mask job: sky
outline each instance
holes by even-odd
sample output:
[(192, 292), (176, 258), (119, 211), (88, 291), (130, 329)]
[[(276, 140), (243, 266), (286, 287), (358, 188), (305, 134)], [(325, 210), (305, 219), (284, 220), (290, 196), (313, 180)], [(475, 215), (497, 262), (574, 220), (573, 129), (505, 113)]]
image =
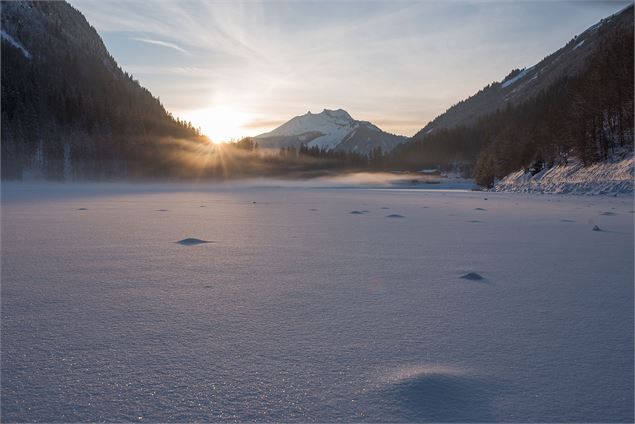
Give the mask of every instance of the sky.
[(345, 109), (356, 119), (370, 121), (388, 132), (411, 136), (452, 105), (476, 92), (489, 83), (502, 80), (512, 69), (531, 66), (601, 19), (624, 8), (629, 2), (613, 1), (272, 1), (70, 0), (98, 31), (116, 62), (161, 100), (168, 111), (191, 122), (216, 142), (266, 133), (295, 116), (327, 109)]

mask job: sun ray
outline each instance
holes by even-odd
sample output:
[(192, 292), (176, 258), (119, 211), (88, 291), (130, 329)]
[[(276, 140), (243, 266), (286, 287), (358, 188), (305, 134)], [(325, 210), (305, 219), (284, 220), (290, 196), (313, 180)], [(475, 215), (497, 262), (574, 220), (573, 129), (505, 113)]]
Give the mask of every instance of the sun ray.
[(184, 114), (185, 118), (193, 123), (194, 126), (200, 127), (202, 134), (208, 136), (213, 143), (218, 144), (228, 142), (233, 140), (237, 140), (246, 135), (246, 131), (245, 127), (249, 122), (249, 115), (239, 108), (231, 106), (214, 106), (208, 108), (200, 109)]

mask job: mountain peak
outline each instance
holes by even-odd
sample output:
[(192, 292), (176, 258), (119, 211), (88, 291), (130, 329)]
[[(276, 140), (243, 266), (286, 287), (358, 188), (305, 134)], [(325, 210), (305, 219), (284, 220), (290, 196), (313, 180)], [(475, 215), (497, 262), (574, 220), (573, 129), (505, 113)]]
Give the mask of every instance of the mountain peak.
[(338, 119), (343, 119), (347, 120), (354, 121), (354, 120), (348, 112), (341, 108), (333, 110), (324, 108), (321, 113), (314, 113), (309, 110), (305, 115), (299, 116), (299, 118), (306, 117), (327, 117)]
[(330, 116), (334, 118), (342, 118), (352, 120), (353, 118), (344, 110), (340, 108), (340, 109), (333, 110), (325, 109), (321, 112), (321, 115), (325, 115)]
[(330, 150), (352, 151), (363, 154), (367, 154), (374, 148), (381, 147), (383, 151), (389, 151), (405, 140), (405, 138), (386, 133), (369, 122), (354, 120), (349, 113), (340, 108), (335, 110), (324, 109), (319, 113), (313, 113), (309, 111), (303, 115), (297, 116), (273, 130), (255, 137), (260, 146), (268, 148), (293, 147), (297, 148), (302, 145)]

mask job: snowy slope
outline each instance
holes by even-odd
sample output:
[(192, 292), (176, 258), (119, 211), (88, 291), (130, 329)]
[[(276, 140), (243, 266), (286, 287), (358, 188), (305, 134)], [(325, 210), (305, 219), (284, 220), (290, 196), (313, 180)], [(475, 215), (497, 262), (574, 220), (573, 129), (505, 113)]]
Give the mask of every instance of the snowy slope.
[(302, 145), (330, 150), (347, 150), (365, 154), (377, 147), (381, 147), (385, 151), (389, 151), (401, 142), (405, 141), (405, 137), (396, 136), (385, 132), (369, 122), (355, 120), (343, 109), (332, 110), (324, 109), (320, 114), (314, 114), (309, 111), (305, 115), (297, 116), (270, 132), (259, 135), (255, 137), (259, 145), (265, 148), (296, 147)]
[(21, 51), (25, 58), (30, 59), (32, 58), (31, 53), (26, 50), (22, 44), (4, 30), (1, 30), (0, 33), (1, 39), (8, 42), (9, 44), (15, 48), (19, 49)]
[(566, 165), (561, 165), (546, 169), (532, 176), (531, 173), (520, 170), (505, 177), (494, 186), (493, 191), (532, 192), (583, 194), (612, 194), (633, 193), (634, 188), (635, 164), (632, 152), (629, 156), (621, 160), (604, 162), (585, 167), (577, 161), (572, 161)]
[(501, 88), (505, 88), (515, 83), (526, 76), (533, 68), (533, 65), (532, 67), (525, 69), (518, 73), (515, 77), (507, 79), (501, 82)]
[(341, 109), (335, 110), (329, 110), (325, 109), (322, 113), (314, 114), (309, 111), (304, 115), (295, 117), (279, 127), (268, 133), (263, 134), (256, 137), (258, 139), (264, 139), (279, 136), (293, 136), (300, 135), (312, 132), (318, 132), (322, 135), (312, 139), (307, 144), (312, 147), (315, 146), (327, 149), (333, 149), (350, 133), (358, 126), (357, 122), (345, 111)]

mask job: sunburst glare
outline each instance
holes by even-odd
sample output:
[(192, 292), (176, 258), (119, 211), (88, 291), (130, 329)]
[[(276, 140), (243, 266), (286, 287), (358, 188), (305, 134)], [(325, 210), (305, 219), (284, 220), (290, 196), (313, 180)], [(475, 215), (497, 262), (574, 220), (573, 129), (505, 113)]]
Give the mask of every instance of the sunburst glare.
[(192, 121), (195, 125), (200, 127), (202, 134), (206, 135), (215, 144), (221, 144), (233, 140), (237, 140), (246, 135), (243, 127), (249, 122), (249, 118), (248, 114), (238, 108), (227, 106), (216, 106), (214, 107), (196, 110), (186, 115), (186, 119)]

